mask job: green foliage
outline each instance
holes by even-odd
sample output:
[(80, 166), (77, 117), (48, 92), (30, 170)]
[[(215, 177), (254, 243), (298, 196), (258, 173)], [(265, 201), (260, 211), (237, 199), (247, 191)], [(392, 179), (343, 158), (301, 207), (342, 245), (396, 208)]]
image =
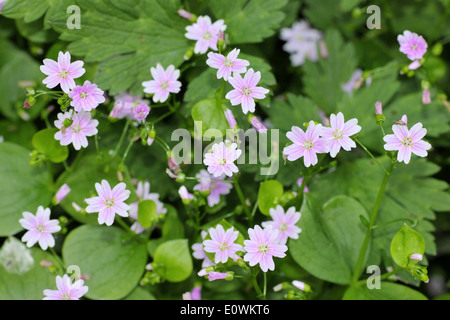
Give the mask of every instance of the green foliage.
[(394, 283), (386, 282), (380, 282), (380, 289), (375, 288), (371, 290), (365, 286), (355, 287), (349, 287), (346, 291), (344, 295), (343, 300), (427, 300), (427, 298), (421, 293), (417, 291), (406, 286)]
[(184, 239), (172, 240), (162, 243), (156, 250), (153, 263), (155, 272), (159, 274), (164, 279), (170, 282), (180, 282), (185, 280), (189, 277), (193, 270), (193, 265), (190, 251), (188, 245), (188, 240)]
[(67, 158), (69, 154), (68, 147), (66, 146), (62, 146), (59, 141), (55, 139), (55, 135), (59, 130), (56, 128), (50, 128), (39, 131), (35, 134), (32, 139), (32, 144), (35, 149), (45, 155), (47, 159), (54, 163), (59, 163), (64, 162)]
[(22, 230), (22, 226), (18, 222), (22, 217), (24, 210), (35, 214), (39, 205), (46, 207), (50, 202), (53, 195), (52, 187), (48, 173), (44, 168), (34, 167), (30, 166), (29, 150), (17, 145), (5, 142), (0, 144), (0, 182), (0, 205), (2, 208), (0, 211), (0, 236), (12, 235)]
[(62, 251), (64, 262), (68, 265), (78, 265), (82, 274), (87, 274), (90, 278), (84, 283), (90, 288), (86, 296), (92, 299), (119, 299), (128, 295), (137, 285), (144, 271), (147, 260), (146, 247), (133, 239), (126, 239), (126, 232), (115, 227), (108, 227), (83, 225), (70, 232), (67, 236), (64, 243)]
[(144, 229), (145, 228), (149, 228), (152, 224), (154, 222), (157, 220), (157, 211), (156, 204), (154, 201), (150, 200), (144, 200), (139, 202), (138, 207), (138, 221)]
[(410, 227), (408, 225), (404, 224), (398, 233), (393, 238), (390, 246), (390, 250), (392, 257), (397, 265), (403, 268), (417, 263), (416, 259), (411, 261), (410, 256), (416, 253), (423, 255), (425, 251), (425, 242), (422, 236), (417, 232)]
[(283, 194), (284, 190), (282, 184), (275, 180), (270, 180), (261, 183), (259, 188), (258, 195), (258, 206), (260, 211), (265, 215), (269, 215), (270, 209), (275, 207)]
[(302, 230), (297, 240), (290, 240), (288, 244), (290, 253), (295, 261), (303, 268), (317, 278), (342, 285), (350, 283), (356, 262), (364, 237), (365, 229), (361, 223), (359, 216), (368, 217), (367, 212), (361, 204), (353, 198), (346, 196), (338, 196), (334, 197), (324, 204), (322, 208), (318, 207), (306, 193), (303, 206), (301, 210), (302, 216), (300, 220), (297, 224)]
[[(223, 135), (229, 127), (228, 123), (225, 117), (224, 112), (226, 110), (226, 106), (222, 104), (215, 99), (207, 99), (199, 102), (193, 107), (192, 112), (192, 117), (194, 121), (198, 121), (202, 127), (197, 127), (197, 132), (203, 136), (205, 136), (205, 133), (208, 129), (215, 130), (219, 130)], [(206, 136), (211, 137), (211, 134), (206, 135)]]

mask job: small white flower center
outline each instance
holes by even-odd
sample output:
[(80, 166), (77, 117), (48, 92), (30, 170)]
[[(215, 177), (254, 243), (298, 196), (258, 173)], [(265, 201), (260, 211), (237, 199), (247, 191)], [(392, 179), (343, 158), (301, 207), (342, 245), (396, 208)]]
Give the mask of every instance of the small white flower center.
[(61, 295), (61, 300), (71, 300), (72, 295), (68, 293), (65, 293)]
[(303, 149), (310, 150), (314, 147), (314, 143), (310, 140), (305, 140), (304, 142)]
[(227, 242), (220, 242), (218, 246), (219, 250), (223, 252), (223, 251), (228, 250), (229, 250), (229, 246)]
[(106, 205), (108, 209), (114, 206), (115, 204), (115, 199), (113, 198), (109, 199), (106, 199), (104, 203), (105, 207)]
[(222, 158), (221, 157), (218, 161), (218, 164), (221, 165), (225, 165), (226, 163), (226, 159)]
[(243, 87), (243, 91), (242, 89), (244, 95), (249, 96), (252, 92), (250, 88), (249, 87), (245, 87), (244, 89)]
[(268, 245), (265, 243), (260, 243), (258, 246), (258, 252), (265, 254), (266, 254), (269, 249)]
[(343, 138), (343, 132), (341, 130), (337, 129), (332, 133), (332, 134), (334, 138), (335, 141), (336, 139), (336, 141)]
[(42, 224), (40, 224), (36, 226), (36, 230), (41, 233), (44, 233), (46, 229), (44, 225)]
[(64, 69), (60, 71), (59, 74), (59, 78), (64, 79), (65, 79), (71, 74), (67, 71), (65, 70), (67, 69)]
[(205, 40), (211, 40), (212, 36), (210, 32), (208, 31), (207, 31), (203, 33), (202, 38)]
[(211, 182), (210, 186), (210, 190), (212, 191), (216, 189), (217, 189), (217, 183), (215, 182)]
[(88, 97), (88, 93), (84, 91), (83, 90), (80, 94), (80, 96), (82, 99), (86, 99)]
[(288, 227), (287, 223), (280, 223), (278, 228), (282, 233), (286, 231), (288, 228)]
[(418, 46), (414, 44), (412, 45), (411, 46), (411, 50), (416, 51), (418, 48)]
[(234, 65), (233, 61), (226, 59), (225, 60), (223, 63), (225, 67), (232, 67)]
[(80, 125), (78, 124), (74, 125), (73, 125), (72, 129), (72, 133), (80, 133), (81, 129)]
[(406, 147), (411, 147), (413, 145), (412, 140), (413, 139), (409, 137), (405, 137), (403, 141), (401, 143)]
[(169, 86), (169, 85), (168, 81), (162, 81), (160, 85), (160, 87), (162, 90), (166, 90)]

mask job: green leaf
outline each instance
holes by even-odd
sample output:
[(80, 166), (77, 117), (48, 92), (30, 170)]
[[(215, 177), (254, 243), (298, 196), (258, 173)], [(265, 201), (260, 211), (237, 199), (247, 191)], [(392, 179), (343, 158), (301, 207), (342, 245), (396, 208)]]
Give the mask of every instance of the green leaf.
[(197, 126), (197, 132), (201, 134), (206, 137), (212, 137), (216, 134), (207, 133), (207, 130), (219, 130), (223, 135), (225, 131), (229, 126), (224, 114), (224, 112), (226, 109), (226, 105), (218, 103), (216, 99), (207, 99), (199, 102), (194, 106), (191, 113), (194, 121), (200, 122), (201, 126)]
[(246, 1), (240, 0), (227, 3), (220, 0), (210, 0), (210, 8), (214, 15), (218, 19), (224, 19), (227, 26), (226, 32), (229, 36), (229, 40), (232, 45), (246, 43), (254, 43), (261, 42), (263, 39), (273, 35), (286, 15), (280, 10), (287, 4), (288, 0), (254, 0)]
[(28, 23), (36, 20), (43, 16), (49, 7), (51, 0), (42, 0), (37, 2), (32, 0), (16, 0), (12, 1), (7, 1), (7, 2), (2, 9), (2, 14), (9, 18), (16, 19), (20, 18), (24, 18), (24, 21)]
[(126, 296), (123, 300), (140, 300), (138, 301), (145, 300), (156, 300), (152, 293), (151, 293), (145, 289), (140, 287), (136, 287), (130, 294)]
[[(67, 213), (71, 215), (76, 220), (82, 223), (86, 223), (94, 225), (98, 225), (98, 214), (82, 214), (74, 209), (73, 202), (84, 209), (87, 205), (84, 200), (97, 195), (95, 187), (95, 183), (100, 183), (104, 179), (108, 181), (112, 188), (120, 182), (118, 177), (117, 170), (118, 165), (121, 159), (112, 157), (105, 155), (103, 160), (99, 160), (96, 154), (93, 153), (85, 155), (77, 162), (72, 170), (67, 171), (58, 178), (56, 185), (59, 187), (66, 183), (71, 188), (71, 192), (61, 201), (61, 205)], [(126, 171), (124, 174), (124, 181), (127, 185), (127, 190), (131, 191), (130, 198), (125, 201), (131, 203), (137, 199), (134, 191), (134, 187)]]
[(53, 194), (48, 172), (44, 168), (32, 167), (29, 163), (30, 159), (29, 150), (14, 144), (5, 142), (0, 144), (0, 182), (0, 205), (2, 209), (0, 211), (0, 236), (5, 236), (14, 234), (23, 229), (19, 222), (24, 211), (35, 213), (40, 205), (45, 206), (49, 205)]
[(302, 231), (297, 240), (290, 240), (288, 246), (293, 258), (299, 265), (317, 278), (339, 284), (349, 284), (353, 273), (353, 269), (356, 263), (365, 233), (365, 229), (361, 223), (359, 216), (368, 217), (367, 213), (360, 203), (354, 199), (346, 196), (338, 196), (333, 198), (320, 209), (312, 202), (309, 195), (305, 194), (304, 204), (301, 211), (303, 215), (298, 224)]
[(183, 223), (179, 220), (178, 216), (177, 211), (173, 206), (166, 204), (167, 212), (165, 216), (164, 221), (162, 228), (162, 237), (157, 239), (150, 239), (148, 242), (147, 248), (150, 255), (153, 256), (158, 246), (164, 242), (169, 240), (180, 239), (184, 239), (184, 227)]
[(173, 240), (162, 243), (157, 249), (154, 255), (155, 272), (156, 272), (163, 278), (170, 282), (180, 282), (186, 280), (191, 274), (193, 270), (193, 265), (190, 251), (188, 245), (188, 239), (182, 239), (180, 240)]
[(44, 154), (51, 162), (56, 163), (60, 163), (64, 161), (68, 158), (69, 151), (67, 146), (62, 146), (59, 141), (54, 138), (56, 132), (60, 131), (55, 128), (50, 128), (39, 131), (35, 134), (32, 139), (32, 144), (34, 148)]
[(357, 60), (353, 44), (349, 43), (345, 44), (339, 32), (333, 29), (329, 29), (325, 35), (325, 40), (327, 48), (330, 54), (327, 59), (321, 59), (316, 62), (307, 61), (303, 67), (304, 71), (303, 82), (305, 85), (305, 92), (311, 99), (327, 113), (331, 113), (336, 111), (336, 107), (344, 92), (341, 87), (342, 84), (348, 82), (357, 65)]
[[(424, 159), (413, 158), (408, 165), (401, 163), (397, 164), (396, 168), (392, 173), (387, 186), (375, 225), (385, 224), (381, 227), (373, 229), (373, 246), (371, 264), (379, 264), (383, 255), (390, 256), (390, 243), (397, 232), (405, 221), (392, 222), (399, 219), (418, 220), (416, 230), (424, 237), (426, 245), (426, 254), (436, 254), (436, 247), (432, 233), (435, 229), (429, 221), (435, 219), (435, 211), (450, 211), (450, 195), (447, 191), (448, 187), (447, 182), (429, 177), (439, 171), (440, 167)], [(320, 203), (326, 203), (329, 198), (340, 194), (354, 197), (365, 207), (368, 212), (373, 208), (384, 174), (372, 159), (359, 159), (352, 162), (341, 162), (335, 170), (328, 172), (318, 177), (309, 184), (310, 195)], [(390, 160), (386, 157), (381, 157), (377, 159), (386, 169)]]
[(418, 232), (414, 230), (410, 227), (408, 225), (404, 224), (400, 230), (395, 236), (392, 241), (390, 246), (390, 250), (392, 257), (397, 265), (403, 268), (410, 266), (419, 262), (415, 260), (410, 260), (410, 255), (417, 253), (423, 255), (425, 251), (425, 242), (422, 236)]
[(344, 295), (343, 300), (428, 300), (423, 294), (404, 285), (394, 283), (386, 282), (380, 282), (380, 289), (369, 289), (365, 286), (355, 287), (349, 287), (346, 291)]
[(44, 297), (43, 291), (47, 288), (52, 290), (56, 289), (56, 275), (51, 273), (48, 268), (40, 266), (40, 262), (44, 260), (56, 263), (52, 255), (41, 250), (32, 248), (31, 250), (34, 261), (33, 267), (25, 273), (19, 275), (7, 272), (4, 267), (0, 263), (0, 300), (42, 300)]
[(157, 209), (156, 204), (154, 201), (150, 200), (144, 200), (139, 202), (138, 207), (138, 221), (144, 229), (145, 228), (149, 228), (152, 224), (154, 222), (157, 220)]
[(145, 245), (137, 243), (133, 240), (123, 240), (126, 233), (120, 229), (113, 227), (91, 226), (85, 225), (75, 229), (68, 234), (63, 245), (62, 252), (64, 261), (68, 265), (78, 265), (82, 274), (87, 274), (90, 278), (84, 282), (90, 288), (85, 297), (92, 299), (107, 299), (109, 300), (120, 299), (127, 295), (135, 288), (144, 272), (147, 261), (147, 255)]
[(260, 211), (265, 215), (270, 215), (270, 209), (275, 207), (283, 194), (284, 190), (282, 184), (275, 180), (269, 180), (261, 183), (258, 192), (258, 206)]
[(84, 56), (86, 62), (99, 62), (99, 72), (93, 81), (99, 85), (103, 90), (109, 90), (113, 96), (124, 90), (130, 89), (134, 93), (142, 93), (142, 82), (151, 79), (150, 68), (155, 66), (159, 61), (165, 69), (172, 63), (176, 68), (184, 62), (184, 54), (194, 43), (185, 38), (185, 28), (189, 22), (178, 15), (176, 11), (182, 7), (179, 0), (108, 0), (102, 1), (78, 0), (76, 4), (80, 6), (82, 12), (81, 29), (70, 30), (66, 28), (66, 16), (57, 17), (49, 23), (62, 31), (61, 39), (71, 42), (68, 49), (73, 55)]

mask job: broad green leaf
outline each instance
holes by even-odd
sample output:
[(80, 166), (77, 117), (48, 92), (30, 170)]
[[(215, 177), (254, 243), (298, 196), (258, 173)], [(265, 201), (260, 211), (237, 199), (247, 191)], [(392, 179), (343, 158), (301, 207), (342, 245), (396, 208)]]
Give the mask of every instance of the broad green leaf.
[(42, 300), (44, 296), (43, 292), (45, 289), (56, 290), (56, 275), (51, 273), (48, 268), (40, 266), (40, 262), (44, 260), (56, 263), (52, 255), (39, 249), (31, 249), (34, 262), (33, 267), (25, 273), (20, 275), (7, 272), (4, 267), (0, 263), (0, 300)]
[(35, 125), (31, 122), (27, 122), (23, 121), (15, 122), (4, 120), (0, 122), (0, 136), (2, 136), (5, 141), (20, 145), (27, 148), (31, 150), (32, 146), (31, 141), (34, 134), (37, 130)]
[(5, 236), (14, 234), (22, 230), (22, 226), (18, 222), (22, 217), (22, 212), (27, 211), (35, 214), (40, 205), (45, 207), (49, 205), (52, 197), (53, 193), (48, 171), (43, 167), (32, 167), (29, 163), (30, 159), (29, 155), (30, 151), (20, 146), (6, 142), (0, 144), (0, 182), (0, 205), (2, 209), (0, 211), (0, 236)]
[(427, 300), (427, 298), (421, 293), (404, 285), (394, 283), (386, 282), (380, 282), (380, 289), (369, 289), (365, 286), (355, 287), (349, 287), (346, 291), (344, 295), (343, 300)]
[(138, 301), (145, 300), (156, 300), (152, 293), (145, 289), (140, 287), (136, 287), (130, 294), (126, 296), (123, 300), (140, 300)]
[(108, 0), (102, 1), (78, 0), (76, 4), (80, 6), (82, 12), (81, 29), (70, 30), (66, 28), (67, 17), (57, 17), (49, 23), (54, 27), (63, 31), (60, 39), (71, 42), (68, 49), (73, 55), (85, 57), (85, 62), (99, 62), (99, 72), (93, 81), (99, 85), (103, 90), (108, 90), (114, 95), (124, 90), (130, 89), (135, 93), (143, 93), (142, 82), (153, 79), (150, 73), (150, 67), (155, 67), (158, 62), (166, 69), (172, 63), (176, 68), (184, 62), (184, 54), (195, 43), (185, 38), (185, 27), (190, 23), (176, 13), (182, 6), (179, 0)]
[(152, 224), (152, 223), (156, 221), (157, 217), (157, 211), (156, 204), (154, 201), (150, 200), (144, 200), (139, 202), (138, 207), (138, 221), (144, 229), (145, 228), (149, 228)]
[(254, 43), (261, 42), (263, 39), (273, 35), (286, 15), (280, 10), (287, 4), (288, 0), (256, 0), (244, 1), (240, 0), (227, 3), (220, 0), (210, 0), (210, 7), (214, 15), (218, 19), (224, 19), (227, 26), (226, 32), (229, 36), (230, 44)]
[[(423, 159), (414, 159), (407, 165), (398, 163), (389, 180), (375, 225), (386, 224), (379, 228), (375, 228), (373, 232), (373, 259), (372, 264), (380, 264), (382, 253), (390, 257), (389, 249), (391, 241), (406, 220), (412, 223), (417, 220), (416, 230), (424, 237), (426, 245), (426, 254), (436, 254), (436, 247), (432, 233), (435, 227), (429, 222), (435, 218), (435, 211), (450, 211), (450, 194), (446, 191), (449, 185), (444, 181), (429, 177), (441, 170), (438, 166)], [(329, 198), (340, 194), (354, 197), (370, 212), (374, 206), (384, 173), (371, 159), (359, 159), (352, 162), (339, 163), (336, 170), (324, 174), (312, 181), (309, 187), (311, 196), (321, 203), (327, 202)], [(390, 160), (386, 157), (381, 157), (377, 159), (386, 169)]]
[(301, 211), (303, 215), (298, 224), (302, 231), (297, 240), (290, 240), (288, 246), (294, 260), (304, 269), (316, 277), (327, 281), (339, 284), (349, 284), (351, 279), (359, 252), (364, 239), (365, 229), (361, 223), (359, 216), (368, 217), (366, 210), (359, 202), (352, 198), (345, 196), (338, 196), (333, 198), (320, 209), (312, 203), (309, 195), (305, 194), (304, 204)]
[(305, 88), (305, 93), (324, 111), (328, 113), (335, 112), (337, 104), (340, 100), (344, 92), (341, 87), (342, 84), (348, 82), (357, 65), (357, 59), (355, 55), (355, 50), (353, 44), (349, 43), (345, 44), (339, 32), (333, 29), (329, 29), (325, 35), (325, 40), (329, 54), (328, 59), (321, 59), (315, 63), (307, 60), (303, 68), (304, 72), (303, 81)]
[(258, 192), (258, 206), (260, 211), (265, 215), (269, 215), (270, 208), (275, 208), (277, 204), (284, 192), (283, 186), (278, 181), (274, 180), (269, 180), (261, 183)]
[(166, 204), (167, 212), (165, 216), (162, 228), (162, 237), (157, 239), (150, 239), (148, 242), (147, 248), (150, 255), (153, 256), (158, 246), (164, 242), (169, 240), (180, 239), (184, 239), (184, 228), (183, 223), (179, 220), (178, 215), (176, 209), (172, 206)]
[(305, 0), (306, 7), (304, 11), (304, 15), (309, 22), (313, 28), (324, 30), (330, 27), (335, 27), (336, 21), (342, 14), (340, 7), (340, 1), (332, 0), (324, 0), (320, 1), (312, 0)]
[(2, 14), (9, 18), (16, 19), (20, 18), (24, 18), (24, 21), (28, 23), (36, 20), (43, 16), (49, 7), (51, 0), (43, 0), (39, 1), (27, 0), (16, 0), (12, 1), (7, 1), (7, 2), (2, 9)]
[(145, 245), (137, 242), (133, 239), (123, 240), (127, 235), (124, 231), (115, 227), (91, 226), (85, 225), (75, 229), (69, 233), (63, 245), (62, 251), (64, 262), (68, 265), (78, 265), (82, 274), (87, 274), (90, 278), (84, 282), (90, 288), (86, 296), (91, 299), (104, 299), (109, 300), (120, 299), (126, 296), (135, 288), (143, 274), (147, 261), (147, 255)]
[[(94, 196), (98, 196), (95, 187), (95, 183), (100, 183), (103, 179), (107, 180), (112, 188), (120, 182), (117, 169), (120, 159), (104, 155), (104, 159), (100, 161), (95, 153), (84, 155), (71, 171), (67, 171), (58, 178), (56, 185), (59, 187), (66, 183), (71, 188), (71, 192), (60, 202), (65, 211), (69, 214), (76, 220), (82, 223), (97, 225), (98, 214), (81, 214), (73, 206), (74, 203), (84, 209), (87, 205), (84, 200)], [(131, 191), (130, 198), (125, 201), (129, 204), (133, 203), (136, 199), (134, 187), (126, 171), (123, 175), (124, 181), (127, 185), (127, 190)]]
[(157, 249), (154, 255), (155, 272), (156, 272), (163, 278), (170, 282), (180, 282), (186, 280), (191, 274), (193, 270), (193, 264), (191, 254), (188, 245), (188, 240), (184, 239), (173, 240), (162, 243)]
[(58, 129), (54, 128), (50, 128), (39, 131), (35, 134), (32, 139), (32, 144), (35, 149), (45, 155), (47, 159), (54, 163), (60, 163), (66, 160), (69, 154), (68, 146), (62, 146), (59, 141), (55, 139), (55, 133), (59, 131)]
[(410, 227), (408, 225), (404, 224), (400, 230), (395, 236), (392, 241), (390, 246), (390, 250), (392, 257), (397, 265), (403, 268), (407, 267), (417, 263), (417, 260), (410, 260), (409, 257), (413, 254), (417, 253), (423, 255), (425, 251), (425, 242), (422, 236), (418, 232), (414, 230)]
[(211, 134), (206, 131), (210, 129), (215, 130), (219, 130), (223, 135), (226, 129), (229, 129), (229, 126), (224, 114), (224, 112), (226, 109), (226, 105), (218, 103), (217, 99), (207, 99), (199, 102), (193, 107), (192, 112), (191, 111), (193, 120), (200, 123), (199, 125), (197, 122), (197, 132), (202, 134), (204, 136), (210, 137), (215, 136), (215, 133)]

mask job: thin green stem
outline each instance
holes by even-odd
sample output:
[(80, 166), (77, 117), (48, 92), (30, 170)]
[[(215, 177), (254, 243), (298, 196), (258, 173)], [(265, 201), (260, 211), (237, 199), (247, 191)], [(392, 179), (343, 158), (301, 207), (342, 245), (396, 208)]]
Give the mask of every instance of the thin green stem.
[(357, 139), (354, 140), (363, 148), (363, 149), (375, 162), (383, 171), (386, 175), (387, 173), (387, 171), (385, 169), (378, 161), (375, 157), (361, 141)]
[(303, 179), (303, 180), (297, 195), (296, 204), (295, 206), (297, 210), (300, 210), (303, 202), (304, 190), (304, 189), (306, 185), (309, 180), (309, 176), (305, 176)]
[(129, 233), (133, 235), (134, 236), (137, 234), (131, 230), (131, 229), (121, 218), (117, 217), (116, 216), (115, 220), (121, 227)]
[(264, 301), (266, 299), (267, 291), (267, 272), (262, 273), (264, 274), (263, 292), (263, 297)]
[(58, 265), (58, 267), (61, 271), (63, 274), (65, 271), (65, 266), (62, 260), (57, 254), (52, 247), (49, 247), (49, 249), (56, 261)]
[(134, 139), (131, 139), (129, 145), (128, 143), (127, 149), (126, 149), (122, 159), (121, 161), (121, 165), (122, 163), (123, 165), (128, 155), (131, 148), (135, 141)]
[(379, 123), (379, 125), (381, 129), (383, 136), (387, 135), (386, 134), (384, 130), (383, 124), (381, 123)]
[[(387, 279), (393, 275), (394, 275), (402, 271), (403, 269), (401, 268), (397, 268), (390, 272), (388, 272), (380, 276), (379, 279), (380, 281), (383, 280)], [(365, 280), (361, 280), (357, 282), (356, 281), (356, 285), (362, 285), (366, 283), (367, 281), (367, 279), (363, 279)]]
[(128, 130), (129, 126), (131, 122), (130, 120), (127, 120), (123, 130), (119, 141), (115, 149), (114, 154), (115, 156), (118, 153)]
[(362, 269), (366, 255), (369, 244), (371, 239), (373, 227), (375, 223), (384, 194), (385, 190), (395, 163), (394, 157), (391, 162), (385, 175), (379, 190), (377, 198), (370, 217), (369, 226), (366, 231), (365, 237), (362, 245), (360, 251), (354, 270), (354, 273), (352, 279), (352, 283), (356, 283), (361, 275), (363, 270)]
[(97, 153), (98, 156), (100, 153), (98, 139), (98, 134), (96, 134), (95, 137), (95, 145)]
[(261, 290), (257, 282), (256, 276), (258, 275), (256, 273), (255, 275), (252, 271), (252, 282), (253, 286), (256, 291), (258, 297), (263, 297), (265, 296)]
[(175, 114), (175, 110), (172, 110), (164, 114), (158, 118), (154, 121), (151, 123), (155, 124), (161, 121), (167, 117), (173, 114), (174, 112)]
[(246, 203), (245, 198), (239, 184), (238, 179), (236, 176), (233, 179), (233, 181), (235, 188), (237, 194), (243, 207), (246, 214), (250, 222), (252, 222), (253, 218), (249, 209), (249, 208)]

